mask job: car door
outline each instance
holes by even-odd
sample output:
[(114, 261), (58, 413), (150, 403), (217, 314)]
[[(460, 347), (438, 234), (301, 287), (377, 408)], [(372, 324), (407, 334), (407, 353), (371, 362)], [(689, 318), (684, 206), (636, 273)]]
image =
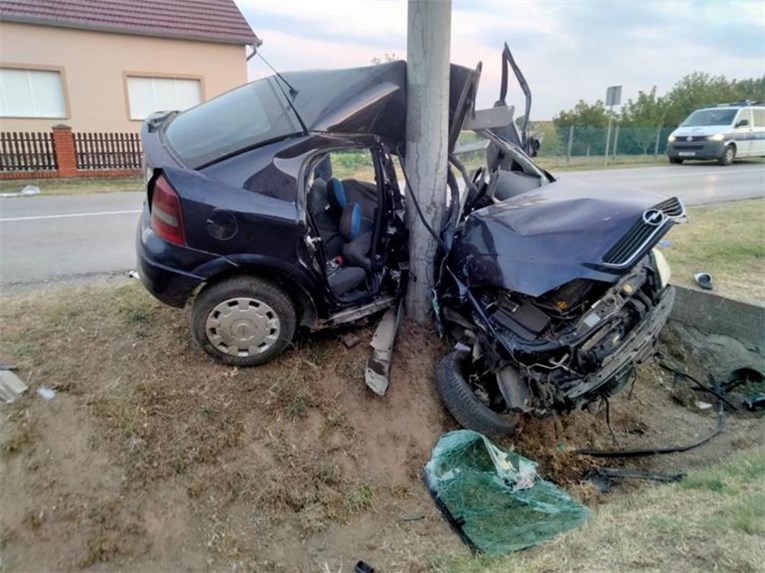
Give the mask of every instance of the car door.
[(753, 122), (753, 136), (751, 146), (751, 156), (765, 157), (765, 108), (752, 108)]
[(748, 157), (752, 155), (752, 145), (754, 132), (753, 127), (753, 122), (751, 108), (744, 108), (739, 111), (733, 125), (733, 138), (736, 144), (736, 157)]

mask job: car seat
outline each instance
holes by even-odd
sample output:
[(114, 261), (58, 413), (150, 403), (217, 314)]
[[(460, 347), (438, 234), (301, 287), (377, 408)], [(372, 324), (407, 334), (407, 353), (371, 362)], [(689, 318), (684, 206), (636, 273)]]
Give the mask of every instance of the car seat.
[(344, 241), (343, 250), (343, 265), (328, 276), (329, 287), (336, 296), (340, 296), (359, 287), (366, 281), (367, 271), (371, 270), (371, 261), (369, 253), (371, 247), (372, 235), (371, 231), (362, 233), (362, 224), (361, 207), (357, 202), (346, 204), (341, 217), (339, 226), (340, 234)]

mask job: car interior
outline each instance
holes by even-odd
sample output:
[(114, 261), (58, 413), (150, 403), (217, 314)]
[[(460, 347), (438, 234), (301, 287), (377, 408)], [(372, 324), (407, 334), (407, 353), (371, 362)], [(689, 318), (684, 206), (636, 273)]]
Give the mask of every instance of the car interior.
[(320, 236), (328, 285), (331, 292), (339, 300), (350, 301), (369, 294), (375, 283), (373, 264), (374, 250), (382, 223), (379, 219), (383, 213), (378, 208), (382, 186), (377, 184), (373, 158), (369, 149), (352, 149), (329, 152), (317, 159), (309, 171), (307, 185), (308, 190), (307, 206), (316, 230)]

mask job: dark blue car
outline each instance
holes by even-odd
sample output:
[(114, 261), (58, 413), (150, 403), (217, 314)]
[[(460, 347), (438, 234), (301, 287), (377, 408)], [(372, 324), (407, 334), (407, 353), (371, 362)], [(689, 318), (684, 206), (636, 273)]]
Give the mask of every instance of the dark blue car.
[[(225, 363), (244, 366), (262, 364), (283, 352), (299, 327), (311, 330), (352, 322), (397, 304), (406, 286), (409, 260), (403, 148), (406, 110), (406, 63), (400, 61), (362, 68), (282, 74), (248, 84), (187, 111), (154, 114), (143, 126), (147, 198), (136, 237), (142, 283), (158, 299), (177, 308), (191, 304), (191, 333), (202, 349)], [(679, 200), (619, 189), (578, 189), (560, 182), (532, 161), (539, 144), (527, 131), (531, 97), (524, 79), (505, 46), (503, 83), (495, 109), (475, 111), (474, 103), (481, 68), (450, 67), (449, 175), (443, 192), (449, 197), (438, 239), (433, 307), (437, 327), (458, 345), (437, 367), (436, 384), (447, 407), (463, 425), (491, 434), (511, 432), (520, 413), (546, 414), (570, 410), (623, 389), (636, 363), (648, 357), (672, 306), (674, 292), (669, 285), (669, 266), (654, 246), (685, 213)], [(526, 96), (525, 121), (518, 127), (506, 102), (508, 67), (512, 67)]]

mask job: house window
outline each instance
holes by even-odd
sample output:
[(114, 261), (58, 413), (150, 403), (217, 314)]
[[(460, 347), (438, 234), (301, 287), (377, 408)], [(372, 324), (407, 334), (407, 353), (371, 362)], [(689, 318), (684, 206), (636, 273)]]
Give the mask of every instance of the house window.
[(57, 71), (41, 70), (32, 70), (12, 68), (0, 68), (0, 117), (16, 118), (65, 118), (67, 115), (61, 74)]
[(127, 77), (127, 85), (130, 120), (143, 120), (153, 112), (168, 110), (184, 110), (199, 104), (202, 100), (201, 95), (201, 85), (199, 80), (193, 79), (138, 77)]

